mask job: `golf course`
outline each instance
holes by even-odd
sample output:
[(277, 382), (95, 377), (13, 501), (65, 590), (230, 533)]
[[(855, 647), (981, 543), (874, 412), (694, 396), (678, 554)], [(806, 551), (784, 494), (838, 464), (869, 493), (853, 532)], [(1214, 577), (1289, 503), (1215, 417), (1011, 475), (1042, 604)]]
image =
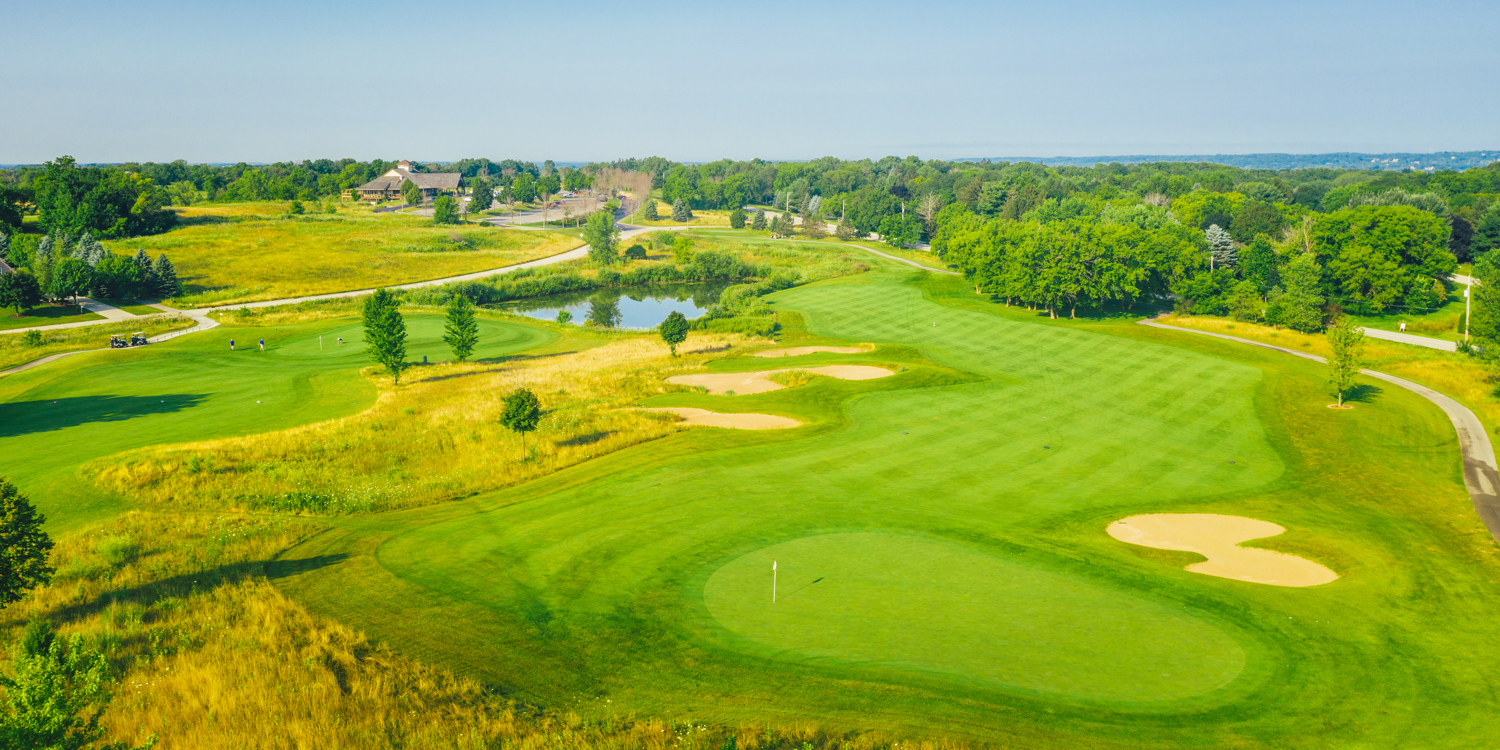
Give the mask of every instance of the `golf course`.
[[(366, 632), (398, 653), (455, 671), (527, 703), (606, 722), (617, 716), (663, 716), (730, 726), (816, 725), (827, 730), (1019, 747), (1346, 746), (1467, 747), (1486, 736), (1500, 673), (1500, 651), (1485, 634), (1499, 612), (1495, 548), (1468, 504), (1453, 429), (1435, 406), (1403, 389), (1364, 386), (1352, 410), (1333, 411), (1320, 365), (1271, 351), (1135, 324), (1136, 315), (1058, 322), (975, 295), (963, 280), (877, 258), (875, 270), (766, 296), (785, 323), (775, 360), (752, 356), (767, 345), (716, 347), (687, 369), (696, 377), (777, 370), (807, 374), (746, 392), (661, 383), (636, 406), (778, 416), (786, 429), (687, 428), (497, 489), (403, 510), (289, 517), (308, 529), (264, 565), (276, 588), (312, 612)], [(81, 470), (151, 446), (250, 436), (359, 415), (392, 387), (368, 376), (358, 320), (345, 317), (280, 324), (232, 324), (141, 350), (84, 354), (0, 379), (0, 454), (59, 535), (81, 532), (142, 504), (92, 483)], [(1254, 531), (1201, 547), (1247, 567), (1245, 575), (1194, 571), (1196, 542), (1120, 541), (1110, 525), (1147, 514), (1239, 519)], [(482, 318), (476, 361), (503, 370), (528, 352), (593, 352), (567, 329), (518, 319)], [(408, 356), (447, 360), (439, 315), (410, 314)], [(1294, 561), (1327, 574), (1302, 585), (1255, 582), (1259, 559)]]

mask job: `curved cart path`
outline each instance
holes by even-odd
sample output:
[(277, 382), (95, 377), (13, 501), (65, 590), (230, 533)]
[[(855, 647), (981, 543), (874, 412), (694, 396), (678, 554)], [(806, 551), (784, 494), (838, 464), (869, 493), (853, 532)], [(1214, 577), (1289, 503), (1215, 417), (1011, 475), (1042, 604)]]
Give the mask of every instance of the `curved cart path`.
[[(1456, 431), (1462, 455), (1464, 480), (1477, 514), (1496, 541), (1500, 543), (1500, 468), (1497, 464), (1493, 448), (1484, 426), (1477, 416), (1469, 409), (1450, 397), (1420, 384), (1373, 370), (1361, 369), (1362, 374), (1388, 382), (1413, 392), (1436, 404), (1448, 416)], [(1244, 338), (1168, 325), (1148, 319), (1138, 322), (1150, 327), (1202, 335), (1269, 349), (1322, 363), (1327, 361), (1319, 356)]]

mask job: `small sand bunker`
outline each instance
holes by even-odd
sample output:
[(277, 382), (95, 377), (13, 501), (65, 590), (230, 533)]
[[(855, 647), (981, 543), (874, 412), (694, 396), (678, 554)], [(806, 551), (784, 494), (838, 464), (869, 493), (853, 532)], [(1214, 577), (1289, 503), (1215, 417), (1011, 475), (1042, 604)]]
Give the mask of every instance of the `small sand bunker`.
[(1191, 551), (1205, 556), (1208, 560), (1187, 566), (1186, 571), (1268, 585), (1295, 587), (1317, 586), (1336, 580), (1339, 576), (1327, 567), (1302, 557), (1266, 550), (1238, 546), (1241, 542), (1283, 534), (1286, 529), (1274, 523), (1245, 517), (1210, 514), (1151, 514), (1128, 517), (1110, 524), (1107, 531), (1115, 539), (1132, 544), (1160, 549)]
[(647, 411), (667, 412), (675, 414), (683, 418), (685, 425), (754, 430), (781, 429), (802, 426), (800, 421), (786, 417), (753, 413), (718, 413), (701, 409), (672, 407), (673, 408), (651, 408)]
[(768, 350), (754, 353), (753, 356), (763, 358), (772, 358), (791, 357), (823, 352), (830, 353), (853, 354), (867, 352), (873, 350), (873, 346), (866, 345), (851, 347), (817, 346), (807, 346)]
[[(667, 378), (668, 383), (703, 387), (711, 394), (723, 394), (731, 392), (737, 395), (748, 395), (782, 389), (786, 387), (771, 380), (770, 376), (786, 370), (772, 370), (755, 372), (737, 373), (681, 375)], [(867, 380), (890, 376), (893, 372), (884, 368), (864, 365), (834, 365), (803, 369), (804, 372), (847, 380)]]

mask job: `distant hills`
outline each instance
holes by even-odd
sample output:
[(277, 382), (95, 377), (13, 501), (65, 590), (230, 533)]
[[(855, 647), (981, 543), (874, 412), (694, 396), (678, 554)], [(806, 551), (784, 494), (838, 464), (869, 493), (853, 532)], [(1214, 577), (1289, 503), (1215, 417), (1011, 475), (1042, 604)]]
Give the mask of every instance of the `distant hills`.
[[(1254, 154), (1178, 155), (1138, 155), (1079, 157), (990, 157), (988, 161), (1023, 162), (1041, 163), (1052, 166), (1092, 166), (1100, 163), (1199, 162), (1214, 163), (1242, 168), (1271, 170), (1313, 168), (1434, 171), (1445, 169), (1463, 170), (1487, 165), (1500, 159), (1500, 149), (1485, 151), (1419, 153), (1371, 153), (1343, 152), (1315, 154), (1262, 153)], [(959, 159), (958, 161), (980, 161), (980, 159)]]

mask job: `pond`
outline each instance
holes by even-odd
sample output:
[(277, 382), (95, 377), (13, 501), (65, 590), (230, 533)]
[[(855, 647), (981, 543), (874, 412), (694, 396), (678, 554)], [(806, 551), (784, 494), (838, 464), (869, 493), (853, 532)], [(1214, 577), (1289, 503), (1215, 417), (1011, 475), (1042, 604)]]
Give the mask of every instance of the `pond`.
[(604, 327), (645, 330), (657, 327), (672, 311), (678, 311), (690, 319), (698, 317), (717, 301), (724, 288), (743, 282), (721, 281), (704, 283), (643, 285), (543, 296), (507, 303), (508, 307), (521, 314), (538, 319), (555, 320), (559, 311), (566, 310), (572, 317), (570, 322), (581, 325), (587, 322)]

